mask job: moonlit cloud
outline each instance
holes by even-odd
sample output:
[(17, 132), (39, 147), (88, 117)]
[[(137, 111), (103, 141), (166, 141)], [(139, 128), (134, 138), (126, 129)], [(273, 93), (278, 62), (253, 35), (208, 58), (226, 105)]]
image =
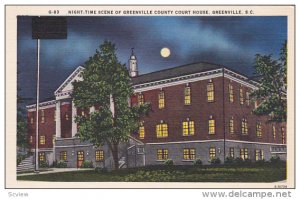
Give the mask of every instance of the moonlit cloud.
[[(225, 65), (250, 76), (253, 71), (253, 61), (255, 53), (278, 55), (281, 45), (287, 38), (287, 17), (281, 17), (165, 17), (68, 17), (68, 38), (64, 40), (41, 40), (41, 98), (44, 99), (53, 96), (53, 92), (78, 65), (83, 65), (104, 40), (109, 40), (116, 44), (119, 60), (123, 63), (127, 63), (132, 47), (134, 47), (138, 60), (140, 74), (177, 66), (190, 63), (202, 61)], [(34, 98), (35, 92), (36, 52), (36, 41), (31, 38), (31, 17), (18, 17), (18, 69), (20, 73), (18, 83), (22, 90), (21, 94), (25, 97), (30, 97)], [(160, 50), (164, 47), (171, 49), (171, 55), (164, 59), (160, 54)]]

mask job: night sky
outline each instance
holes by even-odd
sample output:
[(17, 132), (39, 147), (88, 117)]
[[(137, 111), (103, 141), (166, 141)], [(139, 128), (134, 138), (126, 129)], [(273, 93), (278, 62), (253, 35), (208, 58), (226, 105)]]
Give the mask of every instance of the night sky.
[[(84, 64), (104, 40), (109, 40), (116, 44), (119, 61), (127, 64), (133, 46), (138, 60), (139, 73), (142, 74), (150, 72), (196, 62), (209, 62), (226, 66), (249, 76), (253, 75), (253, 62), (255, 54), (272, 54), (278, 58), (279, 51), (287, 37), (287, 17), (175, 17), (171, 16), (159, 17), (123, 17), (68, 17), (68, 38), (64, 40), (41, 40), (41, 74), (40, 91), (42, 100), (53, 97), (53, 93), (75, 68)], [(30, 103), (35, 99), (36, 87), (37, 41), (32, 39), (31, 30), (31, 17), (18, 17), (17, 37), (18, 79), (18, 85), (21, 89), (21, 96), (34, 99), (27, 103)], [(169, 48), (171, 52), (170, 56), (165, 58), (161, 56), (160, 52), (163, 47)]]

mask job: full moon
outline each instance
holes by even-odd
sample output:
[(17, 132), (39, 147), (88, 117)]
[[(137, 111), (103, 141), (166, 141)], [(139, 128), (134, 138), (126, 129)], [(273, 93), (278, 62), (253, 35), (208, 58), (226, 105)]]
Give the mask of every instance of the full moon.
[(169, 48), (165, 47), (163, 48), (162, 48), (160, 52), (162, 57), (167, 58), (165, 57), (169, 57), (171, 53)]

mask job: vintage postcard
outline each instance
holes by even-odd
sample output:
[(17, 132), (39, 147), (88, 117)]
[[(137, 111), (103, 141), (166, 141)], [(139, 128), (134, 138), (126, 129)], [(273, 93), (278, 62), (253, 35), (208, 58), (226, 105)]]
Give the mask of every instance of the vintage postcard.
[(294, 110), (295, 96), (294, 21), (295, 7), (291, 5), (270, 6), (79, 6), (6, 6), (6, 12), (6, 188), (240, 188), (295, 188), (295, 114)]

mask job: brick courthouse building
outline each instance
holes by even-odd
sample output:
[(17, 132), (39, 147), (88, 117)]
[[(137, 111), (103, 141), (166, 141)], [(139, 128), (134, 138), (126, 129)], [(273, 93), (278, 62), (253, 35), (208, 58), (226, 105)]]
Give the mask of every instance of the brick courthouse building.
[[(196, 159), (201, 159), (204, 164), (209, 164), (210, 159), (218, 157), (222, 162), (224, 157), (239, 157), (252, 160), (270, 159), (271, 156), (278, 156), (282, 159), (286, 159), (286, 129), (285, 124), (266, 123), (268, 117), (259, 117), (251, 113), (254, 108), (260, 104), (251, 101), (249, 95), (252, 90), (257, 88), (258, 83), (247, 77), (222, 66), (208, 63), (195, 63), (141, 75), (138, 75), (136, 56), (132, 54), (129, 60), (129, 68), (135, 94), (131, 99), (131, 105), (147, 102), (151, 103), (151, 110), (148, 116), (143, 117), (140, 122), (139, 132), (132, 133), (128, 142), (120, 145), (120, 167), (130, 167), (157, 164), (161, 164), (167, 159), (172, 159), (175, 164), (191, 164)], [(88, 114), (100, 107), (91, 107), (89, 111), (77, 109), (72, 102), (71, 96), (72, 90), (72, 82), (82, 80), (80, 74), (84, 68), (79, 66), (61, 85), (54, 93), (55, 99), (40, 103), (39, 123), (39, 160), (45, 160), (51, 165), (54, 160), (63, 160), (67, 162), (68, 167), (80, 167), (83, 161), (93, 161), (94, 166), (112, 167), (113, 160), (107, 145), (96, 148), (88, 142), (82, 142), (75, 136), (77, 132), (77, 126), (73, 118), (78, 114)], [(35, 146), (35, 104), (27, 106), (28, 113), (29, 141), (34, 152)]]

